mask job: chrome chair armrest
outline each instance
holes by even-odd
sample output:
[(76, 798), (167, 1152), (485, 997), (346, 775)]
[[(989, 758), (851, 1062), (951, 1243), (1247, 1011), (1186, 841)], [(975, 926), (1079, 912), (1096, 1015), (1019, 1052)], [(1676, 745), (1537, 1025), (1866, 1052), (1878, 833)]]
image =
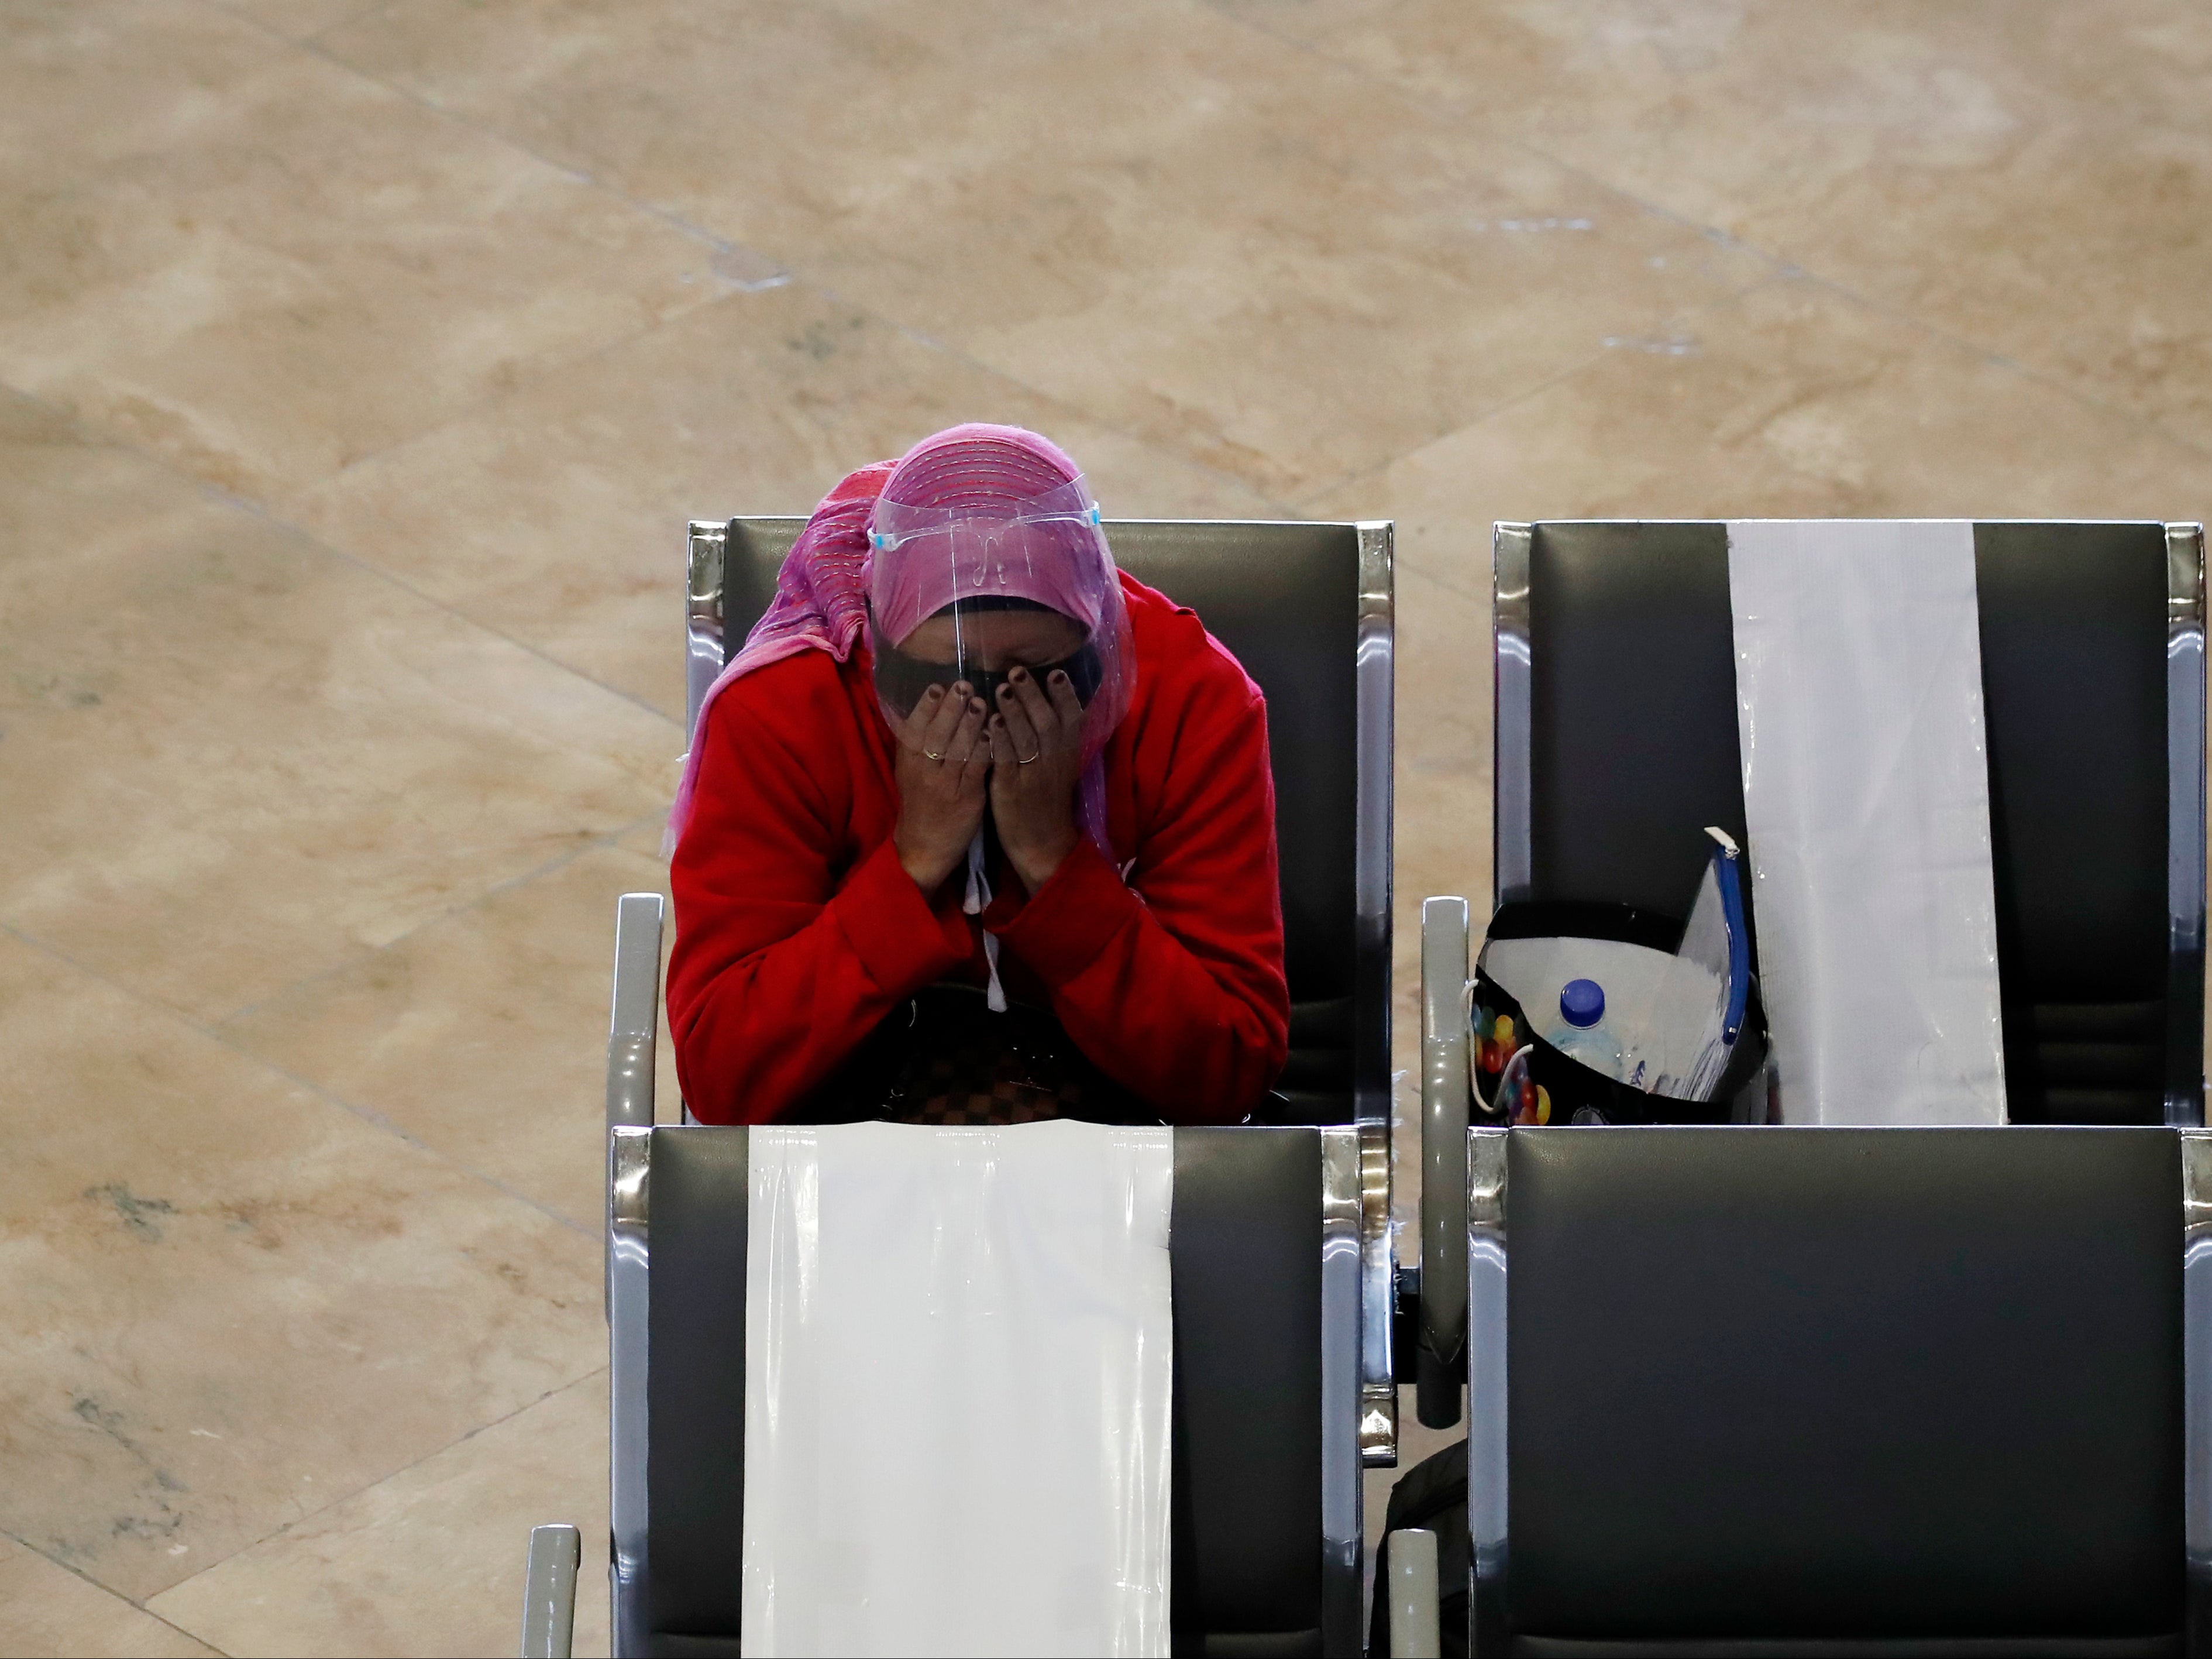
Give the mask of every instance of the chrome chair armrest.
[(1467, 1318), (1467, 1140), (1469, 1115), (1468, 1031), (1464, 1009), (1470, 927), (1468, 902), (1462, 897), (1431, 897), (1424, 900), (1422, 923), (1422, 1146), (1420, 1330), (1415, 1357), (1418, 1416), (1429, 1428), (1447, 1428), (1458, 1422)]
[(1359, 1443), (1364, 1467), (1395, 1467), (1399, 1460), (1397, 1368), (1395, 1341), (1398, 1269), (1393, 1229), (1392, 1124), (1387, 1119), (1369, 1118), (1358, 1120), (1361, 1210), (1361, 1338)]
[[(658, 894), (635, 893), (623, 895), (618, 902), (611, 1025), (607, 1052), (605, 1106), (611, 1161), (614, 1131), (625, 1127), (651, 1129), (654, 1121), (660, 961), (665, 902)], [(611, 1312), (615, 1235), (609, 1227), (603, 1295), (605, 1307)]]
[(606, 1087), (607, 1124), (610, 1129), (620, 1125), (650, 1126), (653, 1121), (659, 978), (664, 901), (658, 894), (633, 893), (619, 900)]
[(529, 1545), (520, 1650), (522, 1659), (569, 1659), (572, 1649), (574, 1601), (580, 1556), (580, 1534), (574, 1525), (561, 1523), (533, 1527)]
[(2168, 888), (2169, 935), (2167, 1069), (2166, 1122), (2177, 1126), (2200, 1127), (2205, 1123), (2203, 979), (2205, 918), (2206, 784), (2205, 540), (2203, 527), (2191, 522), (2166, 525), (2168, 563), (2167, 646)]
[(1359, 1623), (1364, 1571), (1363, 1470), (1367, 1465), (1361, 1443), (1363, 1341), (1362, 1157), (1359, 1125), (1321, 1128), (1323, 1189), (1322, 1194), (1322, 1652), (1331, 1656), (1359, 1654)]
[(1437, 1539), (1434, 1531), (1404, 1528), (1389, 1533), (1386, 1541), (1387, 1581), (1377, 1587), (1377, 1593), (1388, 1596), (1389, 1659), (1441, 1659), (1440, 1583)]
[(1468, 1652), (1487, 1652), (1503, 1648), (1503, 1572), (1507, 1558), (1509, 1512), (1508, 1192), (1510, 1128), (1480, 1125), (1468, 1132), (1465, 1180), (1467, 1318), (1467, 1387), (1469, 1548)]
[(2188, 1614), (2193, 1637), (2205, 1638), (2201, 1646), (2192, 1640), (2191, 1652), (2212, 1648), (2212, 1131), (2185, 1127), (2179, 1132), (2183, 1180), (2183, 1318), (2185, 1429), (2184, 1533)]

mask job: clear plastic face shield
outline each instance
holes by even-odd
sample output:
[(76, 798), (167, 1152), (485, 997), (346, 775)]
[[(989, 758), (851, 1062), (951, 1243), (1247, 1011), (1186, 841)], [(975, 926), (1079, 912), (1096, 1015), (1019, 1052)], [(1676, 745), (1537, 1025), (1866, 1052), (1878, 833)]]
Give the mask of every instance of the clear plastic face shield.
[(878, 692), (888, 718), (901, 724), (929, 687), (966, 680), (990, 708), (1011, 671), (1022, 667), (1041, 680), (1055, 671), (1065, 671), (1087, 710), (1086, 750), (1101, 744), (1127, 706), (1130, 674), (1126, 613), (1097, 507), (1079, 479), (1041, 496), (952, 509), (921, 509), (879, 501), (872, 522), (870, 594), (872, 653)]

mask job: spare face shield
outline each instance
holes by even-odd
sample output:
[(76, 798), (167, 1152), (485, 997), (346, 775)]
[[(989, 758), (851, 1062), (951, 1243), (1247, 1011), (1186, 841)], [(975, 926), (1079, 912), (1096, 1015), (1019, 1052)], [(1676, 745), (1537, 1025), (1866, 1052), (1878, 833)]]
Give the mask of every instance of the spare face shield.
[[(870, 597), (872, 651), (878, 697), (893, 723), (902, 723), (929, 687), (965, 680), (995, 710), (999, 689), (1018, 666), (1042, 679), (1065, 671), (1086, 708), (1103, 692), (1126, 688), (1125, 625), (1119, 589), (1095, 504), (1079, 480), (1041, 496), (952, 509), (919, 509), (879, 501), (872, 523)], [(1024, 626), (1021, 618), (1050, 613), (1075, 625), (1074, 629)], [(1126, 694), (1110, 698), (1112, 721), (1126, 704)], [(917, 643), (916, 633), (935, 619), (942, 623)]]

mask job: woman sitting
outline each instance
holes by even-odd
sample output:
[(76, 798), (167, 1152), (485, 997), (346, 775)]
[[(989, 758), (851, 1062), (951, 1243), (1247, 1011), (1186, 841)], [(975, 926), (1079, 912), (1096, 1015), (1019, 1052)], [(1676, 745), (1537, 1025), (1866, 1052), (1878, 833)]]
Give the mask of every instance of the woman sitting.
[(707, 697), (672, 818), (676, 930), (666, 996), (685, 1099), (707, 1122), (893, 1119), (1006, 1122), (1063, 1114), (1109, 1120), (1237, 1121), (1253, 1113), (1285, 1062), (1289, 1015), (1263, 696), (1194, 614), (1117, 570), (1077, 467), (1055, 445), (1020, 429), (967, 424), (846, 478), (816, 509), (781, 570), (775, 600)]

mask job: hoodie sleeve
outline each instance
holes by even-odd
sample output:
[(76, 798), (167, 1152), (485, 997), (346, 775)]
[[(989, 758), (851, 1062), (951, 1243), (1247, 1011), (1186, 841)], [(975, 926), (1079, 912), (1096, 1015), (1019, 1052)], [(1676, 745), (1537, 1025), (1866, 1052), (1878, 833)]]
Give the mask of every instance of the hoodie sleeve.
[(709, 709), (691, 816), (671, 864), (678, 930), (668, 970), (668, 1012), (685, 1100), (699, 1119), (716, 1123), (775, 1121), (787, 1114), (839, 1065), (893, 1007), (967, 959), (975, 945), (964, 916), (937, 913), (904, 869), (889, 838), (844, 870), (836, 849), (849, 845), (853, 772), (869, 762), (854, 741), (841, 688), (822, 659), (769, 668), (735, 685)]
[(1266, 706), (1259, 692), (1226, 656), (1210, 656), (1163, 733), (1149, 734), (1133, 751), (1133, 764), (1152, 774), (1158, 804), (1125, 880), (1085, 839), (1025, 904), (994, 908), (984, 921), (1049, 990), (1056, 1013), (1075, 1041), (1102, 1069), (1181, 1123), (1234, 1122), (1249, 1115), (1279, 1075), (1287, 1052), (1288, 1012)]

